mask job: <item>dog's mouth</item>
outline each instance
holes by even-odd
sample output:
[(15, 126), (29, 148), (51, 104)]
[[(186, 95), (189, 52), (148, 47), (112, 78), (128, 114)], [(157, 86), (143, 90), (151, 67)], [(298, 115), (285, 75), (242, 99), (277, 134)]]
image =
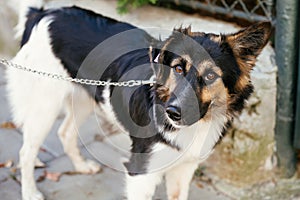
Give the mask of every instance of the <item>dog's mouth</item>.
[(164, 125), (164, 131), (167, 132), (174, 132), (178, 130), (178, 128), (177, 128), (171, 123), (169, 123), (171, 122), (167, 120), (165, 121), (163, 127)]
[(180, 121), (175, 121), (170, 118), (169, 117), (166, 113), (165, 115), (164, 125), (164, 131), (171, 132), (173, 132), (177, 131), (183, 127), (184, 126), (182, 126)]

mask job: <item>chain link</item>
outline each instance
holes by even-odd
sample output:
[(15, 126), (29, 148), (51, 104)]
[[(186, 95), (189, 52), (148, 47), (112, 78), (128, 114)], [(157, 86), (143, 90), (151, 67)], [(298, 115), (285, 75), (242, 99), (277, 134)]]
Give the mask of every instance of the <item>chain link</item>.
[(127, 87), (131, 87), (145, 85), (152, 85), (156, 83), (154, 74), (149, 80), (132, 80), (120, 82), (114, 82), (97, 80), (85, 79), (81, 79), (69, 77), (66, 77), (58, 74), (54, 74), (29, 68), (22, 66), (5, 59), (0, 59), (0, 63), (6, 65), (6, 66), (11, 67), (28, 72), (41, 76), (58, 80), (68, 81), (69, 82), (78, 83), (83, 85), (102, 86), (110, 86)]

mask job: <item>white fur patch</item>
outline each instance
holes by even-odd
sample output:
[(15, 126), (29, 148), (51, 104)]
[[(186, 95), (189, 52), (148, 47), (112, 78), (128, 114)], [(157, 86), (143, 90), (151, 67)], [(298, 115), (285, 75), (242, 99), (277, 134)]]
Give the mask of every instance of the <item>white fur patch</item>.
[[(22, 125), (26, 119), (28, 114), (34, 111), (37, 106), (42, 102), (46, 104), (54, 98), (59, 98), (59, 102), (62, 102), (66, 95), (72, 93), (72, 84), (67, 82), (39, 76), (39, 75), (11, 68), (8, 68), (6, 75), (8, 83), (7, 88), (8, 94), (12, 108), (14, 119), (18, 125)], [(51, 18), (45, 18), (40, 21), (40, 23), (32, 29), (32, 33), (27, 43), (20, 50), (13, 60), (17, 64), (41, 71), (58, 74), (64, 76), (68, 76), (67, 72), (61, 64), (60, 60), (53, 55), (49, 37), (48, 26), (51, 22)]]
[(160, 54), (158, 54), (156, 58), (154, 60), (155, 63), (158, 63), (158, 61)]
[(219, 139), (221, 133), (223, 128), (224, 124), (227, 120), (226, 118), (220, 118), (218, 121), (212, 120), (208, 122), (204, 122), (200, 121), (196, 123), (191, 126), (185, 127), (176, 132), (168, 132), (164, 134), (164, 137), (180, 147), (180, 151), (179, 151), (164, 144), (160, 143), (157, 144), (152, 148), (153, 152), (150, 159), (148, 169), (149, 172), (155, 172), (160, 170), (164, 171), (168, 171), (168, 169), (186, 162), (195, 161), (197, 160), (199, 162), (204, 161), (212, 152), (214, 146)]
[(126, 191), (127, 199), (130, 200), (152, 200), (152, 197), (154, 194), (156, 186), (157, 185), (161, 182), (163, 175), (162, 173), (149, 173), (149, 174), (133, 176), (126, 175)]

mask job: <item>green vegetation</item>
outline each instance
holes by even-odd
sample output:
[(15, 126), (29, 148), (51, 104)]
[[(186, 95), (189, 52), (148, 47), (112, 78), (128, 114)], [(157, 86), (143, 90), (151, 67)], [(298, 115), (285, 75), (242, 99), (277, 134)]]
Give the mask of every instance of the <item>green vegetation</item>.
[(150, 4), (148, 3), (154, 4), (158, 1), (156, 0), (118, 0), (118, 8), (117, 8), (119, 13), (123, 14), (128, 12), (128, 9), (132, 8), (136, 8), (146, 4)]

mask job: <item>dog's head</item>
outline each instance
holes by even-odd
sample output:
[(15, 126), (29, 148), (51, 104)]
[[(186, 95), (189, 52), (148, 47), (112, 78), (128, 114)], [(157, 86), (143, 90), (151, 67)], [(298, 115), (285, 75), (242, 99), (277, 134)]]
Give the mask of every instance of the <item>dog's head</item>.
[(257, 57), (268, 41), (272, 27), (270, 22), (262, 22), (253, 25), (238, 32), (233, 34), (223, 35), (208, 34), (200, 32), (191, 32), (191, 28), (182, 29), (182, 28), (174, 30), (173, 34), (164, 42), (159, 53), (153, 59), (156, 64), (156, 72), (157, 78), (156, 93), (157, 101), (161, 106), (157, 114), (168, 131), (175, 130), (180, 127), (190, 125), (200, 120), (207, 120), (219, 117), (231, 118), (236, 113), (240, 112), (244, 106), (244, 102), (254, 90), (250, 80), (250, 72), (254, 65)]

